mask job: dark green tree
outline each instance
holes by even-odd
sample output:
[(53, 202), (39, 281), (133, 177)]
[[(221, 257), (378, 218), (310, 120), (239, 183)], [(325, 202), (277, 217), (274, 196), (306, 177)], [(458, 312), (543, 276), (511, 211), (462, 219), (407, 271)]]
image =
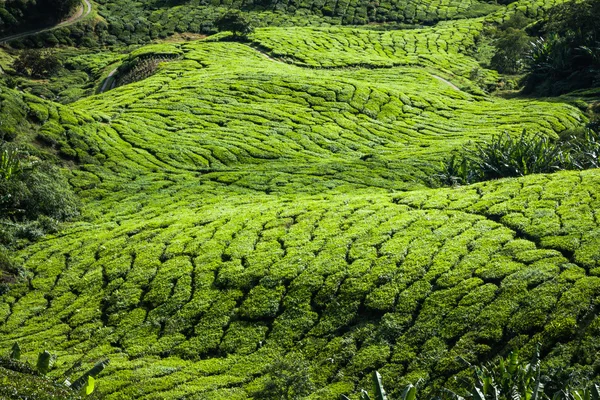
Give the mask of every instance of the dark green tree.
[(46, 49), (42, 50), (26, 50), (22, 51), (18, 58), (13, 62), (13, 68), (20, 74), (35, 78), (42, 78), (51, 75), (59, 69), (61, 65), (60, 60), (50, 51)]
[(244, 15), (238, 12), (228, 12), (215, 21), (215, 25), (220, 32), (225, 31), (231, 31), (235, 39), (236, 38), (245, 38), (248, 34), (252, 33), (253, 29), (249, 22)]

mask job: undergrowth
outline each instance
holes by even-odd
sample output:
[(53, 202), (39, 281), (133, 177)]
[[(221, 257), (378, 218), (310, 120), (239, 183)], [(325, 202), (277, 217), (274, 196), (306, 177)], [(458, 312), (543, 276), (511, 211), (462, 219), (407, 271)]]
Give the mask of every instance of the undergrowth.
[(529, 134), (525, 131), (518, 137), (514, 137), (506, 133), (495, 136), (488, 142), (468, 144), (464, 147), (461, 153), (453, 155), (441, 164), (441, 171), (436, 177), (445, 185), (469, 184), (486, 180), (510, 177), (517, 177), (539, 173), (550, 173), (562, 170), (579, 170), (591, 168), (598, 168), (600, 151), (600, 135), (595, 129), (587, 128), (563, 133), (559, 140), (536, 134)]

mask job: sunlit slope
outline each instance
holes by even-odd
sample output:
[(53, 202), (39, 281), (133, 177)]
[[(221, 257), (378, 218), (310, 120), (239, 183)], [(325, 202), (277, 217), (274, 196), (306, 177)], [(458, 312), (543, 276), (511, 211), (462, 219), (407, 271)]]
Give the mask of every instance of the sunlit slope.
[(404, 30), (377, 31), (360, 28), (342, 28), (338, 27), (324, 28), (291, 28), (287, 29), (271, 28), (260, 29), (252, 37), (253, 41), (274, 56), (289, 60), (300, 65), (329, 68), (354, 66), (373, 67), (411, 66), (430, 67), (449, 74), (468, 77), (472, 69), (479, 67), (478, 62), (465, 54), (469, 48), (473, 47), (484, 26), (484, 20), (464, 20), (441, 23), (432, 28)]
[[(72, 109), (96, 119), (94, 123), (48, 123), (41, 131), (47, 141), (57, 143), (62, 150), (89, 165), (85, 168), (96, 174), (105, 174), (108, 167), (119, 179), (157, 172), (179, 175), (187, 172), (202, 175), (227, 171), (232, 178), (247, 173), (284, 174), (285, 178), (268, 191), (281, 191), (293, 184), (292, 191), (319, 191), (336, 180), (350, 182), (356, 187), (408, 188), (426, 182), (440, 161), (452, 150), (472, 140), (480, 140), (503, 132), (520, 133), (523, 129), (548, 135), (576, 126), (583, 121), (579, 110), (565, 104), (528, 100), (503, 100), (471, 95), (456, 89), (426, 70), (404, 67), (370, 70), (323, 70), (307, 69), (271, 60), (249, 46), (233, 43), (200, 43), (180, 45), (181, 59), (166, 63), (157, 74), (149, 78), (76, 103)], [(316, 175), (314, 184), (303, 181), (294, 186), (294, 175)], [(171, 46), (162, 46), (163, 53), (172, 50)], [(110, 184), (114, 179), (107, 177), (101, 180)]]
[[(472, 362), (484, 360), (508, 348), (523, 348), (526, 353), (540, 340), (548, 363), (592, 365), (600, 326), (595, 314), (600, 287), (598, 256), (600, 174), (596, 171), (564, 173), (485, 183), (459, 189), (425, 189), (438, 163), (456, 147), (506, 131), (517, 135), (523, 128), (549, 136), (585, 121), (574, 106), (537, 100), (504, 100), (469, 94), (438, 79), (445, 64), (434, 60), (423, 70), (417, 62), (381, 69), (307, 68), (275, 61), (245, 44), (202, 42), (148, 47), (134, 55), (177, 54), (180, 58), (164, 64), (154, 76), (65, 107), (27, 97), (28, 113), (44, 123), (39, 138), (81, 165), (72, 171), (71, 182), (87, 204), (82, 220), (16, 254), (31, 275), (0, 298), (0, 352), (5, 352), (18, 339), (25, 357), (33, 360), (41, 347), (59, 354), (61, 371), (84, 355), (85, 364), (107, 356), (113, 361), (98, 381), (107, 399), (250, 398), (268, 378), (267, 365), (287, 354), (304, 359), (317, 389), (314, 399), (333, 399), (367, 385), (368, 371), (378, 367), (393, 395), (402, 382), (430, 379), (432, 388), (465, 369), (458, 356)], [(285, 31), (272, 31), (274, 38), (285, 36)]]
[[(241, 399), (259, 385), (264, 368), (277, 357), (292, 350), (301, 353), (312, 367), (314, 381), (323, 391), (316, 398), (336, 398), (335, 393), (352, 391), (356, 382), (371, 368), (380, 368), (393, 389), (395, 379), (440, 378), (458, 372), (465, 366), (456, 359), (457, 355), (471, 361), (488, 357), (507, 346), (530, 348), (540, 340), (550, 360), (589, 363), (585, 356), (596, 352), (598, 324), (591, 313), (600, 290), (596, 255), (598, 224), (593, 212), (599, 205), (595, 196), (600, 180), (597, 171), (536, 177), (452, 190), (416, 192), (402, 196), (378, 195), (269, 196), (257, 193), (246, 195), (229, 194), (226, 186), (212, 188), (216, 195), (197, 184), (195, 193), (158, 193), (154, 204), (139, 204), (137, 209), (104, 224), (80, 224), (55, 238), (48, 238), (20, 254), (33, 275), (3, 298), (0, 346), (5, 350), (17, 339), (32, 358), (39, 346), (55, 350), (67, 362), (85, 354), (88, 361), (106, 355), (114, 361), (101, 382), (107, 398), (179, 398), (185, 394), (205, 392), (204, 399), (237, 393)], [(553, 213), (562, 224), (541, 240), (528, 230), (537, 226), (536, 216)], [(547, 248), (550, 238), (572, 236), (576, 255)], [(511, 230), (511, 217), (495, 218), (518, 203), (524, 205), (512, 215), (523, 215), (521, 229)]]

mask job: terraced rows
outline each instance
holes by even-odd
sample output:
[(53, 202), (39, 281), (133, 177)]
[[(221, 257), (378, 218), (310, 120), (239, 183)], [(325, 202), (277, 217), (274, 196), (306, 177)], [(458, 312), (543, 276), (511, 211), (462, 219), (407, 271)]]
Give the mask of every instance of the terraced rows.
[(517, 10), (533, 17), (539, 17), (549, 8), (566, 0), (520, 0), (507, 6), (501, 6), (487, 2), (474, 0), (412, 0), (371, 2), (366, 1), (332, 0), (298, 0), (276, 1), (255, 0), (249, 1), (212, 1), (209, 6), (206, 2), (190, 1), (183, 5), (167, 7), (163, 2), (144, 2), (99, 0), (98, 11), (105, 21), (97, 30), (102, 41), (108, 43), (123, 42), (131, 44), (143, 43), (179, 32), (214, 33), (214, 21), (221, 15), (231, 9), (244, 10), (254, 27), (269, 27), (361, 25), (387, 23), (428, 24), (453, 19), (484, 17), (489, 21), (501, 22)]
[[(539, 101), (509, 101), (478, 97), (459, 91), (422, 70), (401, 67), (383, 70), (349, 70), (313, 71), (272, 61), (247, 46), (237, 44), (200, 43), (180, 46), (183, 59), (164, 64), (159, 73), (145, 80), (75, 104), (76, 114), (61, 108), (59, 112), (62, 125), (50, 121), (40, 130), (45, 142), (55, 143), (63, 153), (87, 164), (84, 168), (102, 175), (107, 167), (122, 177), (161, 170), (174, 174), (185, 172), (199, 173), (260, 171), (269, 174), (316, 170), (328, 171), (346, 181), (371, 181), (365, 185), (399, 189), (409, 187), (411, 182), (425, 181), (445, 154), (471, 140), (478, 140), (503, 131), (519, 133), (523, 128), (549, 135), (580, 124), (583, 120), (577, 109), (561, 104)], [(322, 186), (307, 185), (303, 183), (287, 190), (322, 190)], [(284, 191), (287, 184), (284, 180), (269, 191)], [(90, 183), (84, 179), (73, 183), (84, 188)], [(39, 119), (49, 118), (49, 112)], [(102, 162), (104, 168), (94, 167)]]
[[(254, 192), (251, 202), (247, 196), (230, 195), (224, 185), (215, 197), (204, 191), (178, 199), (175, 187), (171, 203), (141, 204), (138, 209), (103, 225), (81, 223), (58, 237), (45, 240), (22, 253), (27, 268), (34, 272), (29, 281), (13, 289), (0, 308), (3, 322), (0, 346), (5, 349), (17, 338), (29, 352), (43, 345), (57, 351), (67, 364), (85, 353), (87, 360), (109, 355), (114, 362), (113, 371), (102, 380), (107, 397), (179, 398), (192, 393), (207, 392), (207, 398), (247, 395), (259, 387), (266, 365), (289, 351), (302, 354), (310, 363), (320, 398), (334, 398), (336, 393), (352, 391), (357, 380), (369, 368), (381, 368), (392, 381), (426, 377), (438, 382), (464, 368), (455, 358), (458, 354), (470, 361), (491, 355), (506, 344), (530, 349), (540, 339), (557, 363), (573, 356), (578, 360), (596, 346), (592, 336), (600, 326), (595, 319), (583, 328), (576, 323), (589, 316), (600, 291), (595, 240), (598, 231), (597, 196), (581, 197), (599, 186), (597, 171), (579, 174), (559, 174), (449, 191), (422, 191), (401, 196), (381, 195), (264, 196)], [(538, 226), (536, 218), (553, 211), (562, 217), (564, 229), (554, 236), (567, 234), (583, 243), (571, 260), (570, 255), (538, 246), (522, 236)], [(479, 215), (524, 202), (531, 205), (523, 211), (525, 222), (515, 233), (508, 213), (499, 223)], [(583, 211), (591, 217), (571, 221)], [(144, 379), (143, 387), (132, 383)], [(551, 244), (545, 236), (540, 244)]]
[[(259, 29), (252, 37), (255, 43), (275, 57), (305, 66), (330, 68), (360, 66), (373, 67), (416, 66), (433, 68), (451, 76), (469, 77), (472, 70), (479, 68), (478, 62), (464, 54), (474, 46), (476, 38), (483, 28), (483, 20), (461, 20), (463, 21), (439, 23), (435, 28), (391, 31), (375, 31), (353, 28), (289, 28), (284, 30), (276, 28)], [(498, 76), (491, 71), (485, 71), (487, 82), (493, 82)]]
[[(471, 362), (484, 360), (515, 347), (527, 355), (540, 340), (547, 364), (595, 366), (600, 322), (596, 316), (600, 291), (598, 192), (600, 172), (563, 173), (484, 183), (457, 189), (425, 189), (437, 163), (461, 144), (505, 131), (518, 134), (523, 128), (551, 136), (586, 120), (576, 108), (556, 102), (496, 99), (461, 91), (438, 79), (452, 53), (459, 60), (471, 33), (452, 35), (446, 55), (438, 48), (427, 69), (415, 68), (418, 63), (375, 69), (346, 68), (312, 69), (278, 62), (245, 44), (204, 42), (154, 46), (132, 56), (176, 54), (182, 58), (162, 65), (152, 77), (64, 107), (25, 95), (29, 115), (44, 123), (39, 138), (79, 163), (69, 179), (85, 202), (84, 219), (16, 254), (30, 275), (0, 298), (0, 353), (19, 340), (25, 359), (33, 360), (41, 347), (60, 355), (57, 376), (83, 355), (84, 366), (106, 356), (112, 362), (99, 380), (99, 389), (107, 399), (243, 399), (257, 396), (269, 380), (272, 363), (301, 363), (316, 387), (312, 399), (335, 399), (368, 385), (368, 371), (379, 368), (393, 397), (404, 382), (427, 379), (427, 393), (466, 373), (458, 355)], [(458, 32), (463, 21), (405, 34), (432, 38), (448, 26)], [(400, 33), (355, 34), (364, 43), (399, 39)], [(282, 30), (257, 31), (254, 41), (272, 40), (288, 37)], [(331, 37), (349, 36), (344, 29), (329, 32), (324, 42), (306, 35), (304, 43), (327, 43)], [(334, 59), (319, 49), (314, 66), (322, 66)], [(272, 52), (291, 50), (282, 40)]]

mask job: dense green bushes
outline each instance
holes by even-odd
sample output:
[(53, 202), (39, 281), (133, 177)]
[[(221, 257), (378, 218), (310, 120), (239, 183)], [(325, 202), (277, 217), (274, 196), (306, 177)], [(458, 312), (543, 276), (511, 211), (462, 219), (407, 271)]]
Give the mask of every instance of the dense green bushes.
[(77, 215), (76, 197), (70, 192), (68, 183), (57, 168), (50, 164), (17, 149), (12, 145), (0, 142), (0, 155), (3, 161), (0, 165), (0, 192), (2, 196), (0, 200), (0, 217), (17, 221), (34, 220), (40, 217), (44, 216), (58, 220), (67, 220)]
[(542, 23), (538, 25), (536, 33), (543, 35), (535, 43), (531, 51), (528, 64), (529, 74), (526, 80), (526, 90), (542, 94), (559, 94), (576, 89), (600, 85), (600, 27), (598, 23), (600, 19), (600, 0), (585, 0), (568, 2), (552, 9)]
[(74, 7), (80, 4), (79, 0), (46, 0), (32, 1), (27, 0), (18, 2), (14, 1), (4, 2), (0, 5), (0, 36), (6, 36), (7, 33), (11, 33), (25, 29), (40, 24), (50, 24), (59, 21), (70, 13)]
[(263, 29), (249, 37), (269, 48), (271, 55), (315, 66), (356, 68), (302, 68), (269, 59), (246, 44), (230, 42), (167, 43), (138, 50), (133, 57), (170, 51), (178, 57), (144, 80), (63, 107), (27, 97), (25, 113), (44, 123), (37, 138), (80, 166), (70, 172), (69, 182), (86, 202), (86, 219), (17, 252), (15, 257), (30, 273), (0, 298), (0, 349), (7, 349), (16, 338), (27, 348), (50, 347), (71, 361), (76, 350), (112, 357), (114, 367), (102, 379), (105, 398), (178, 398), (243, 399), (264, 392), (266, 397), (315, 392), (313, 398), (330, 400), (364, 387), (370, 371), (381, 370), (392, 395), (397, 397), (408, 381), (425, 380), (432, 392), (467, 374), (458, 355), (476, 364), (517, 348), (529, 356), (536, 342), (543, 342), (545, 358), (552, 365), (570, 365), (581, 370), (593, 370), (599, 327), (594, 312), (600, 290), (598, 249), (598, 171), (541, 175), (458, 188), (426, 189), (422, 183), (445, 154), (469, 140), (482, 141), (506, 130), (516, 136), (524, 127), (549, 137), (580, 124), (584, 117), (577, 108), (555, 102), (497, 98), (461, 91), (440, 77), (466, 86), (473, 61), (463, 54), (483, 25), (480, 21), (458, 21), (411, 31), (374, 31), (367, 29)]
[(600, 134), (594, 129), (589, 127), (578, 130), (564, 132), (558, 140), (541, 135), (528, 135), (525, 130), (517, 139), (507, 133), (495, 136), (491, 141), (465, 147), (460, 155), (453, 155), (446, 162), (442, 163), (442, 171), (438, 176), (443, 183), (451, 185), (460, 184), (465, 184), (498, 178), (523, 176), (536, 173), (548, 173), (565, 170), (596, 168), (600, 165)]
[[(473, 373), (471, 378), (455, 383), (455, 391), (445, 388), (441, 389), (434, 399), (459, 400), (466, 398), (471, 398), (479, 400), (513, 400), (517, 399), (538, 400), (600, 400), (600, 386), (587, 379), (579, 379), (560, 370), (555, 370), (542, 372), (543, 368), (540, 357), (539, 343), (532, 360), (528, 362), (520, 361), (518, 353), (512, 352), (506, 357), (499, 357), (483, 365), (470, 365)], [(393, 400), (387, 396), (382, 381), (382, 376), (376, 371), (372, 371), (373, 387), (372, 391), (374, 400)], [(420, 398), (416, 386), (409, 384), (401, 393), (397, 400), (415, 400)], [(360, 396), (361, 400), (371, 400), (369, 393), (363, 389)], [(350, 400), (345, 395), (341, 395), (339, 400)]]

